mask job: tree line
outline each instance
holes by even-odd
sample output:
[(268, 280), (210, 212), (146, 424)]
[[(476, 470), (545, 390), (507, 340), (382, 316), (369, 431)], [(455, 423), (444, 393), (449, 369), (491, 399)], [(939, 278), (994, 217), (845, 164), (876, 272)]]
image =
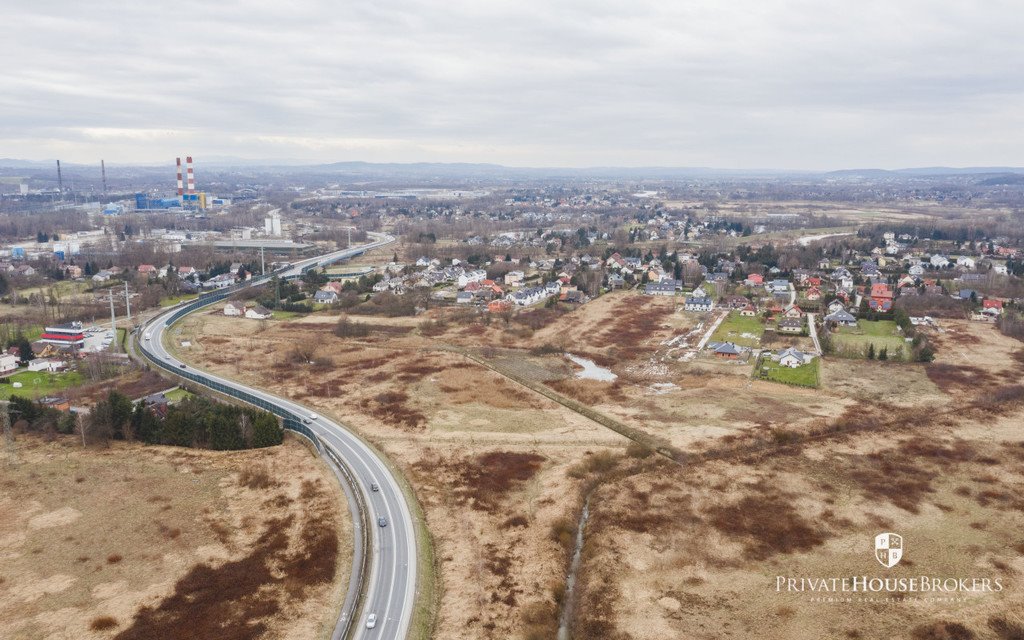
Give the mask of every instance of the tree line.
[(96, 403), (88, 414), (78, 415), (57, 410), (18, 396), (12, 396), (8, 409), (10, 419), (18, 431), (73, 434), (80, 435), (84, 444), (105, 444), (112, 440), (141, 441), (147, 444), (158, 444), (218, 450), (235, 450), (266, 447), (280, 444), (283, 439), (283, 431), (277, 417), (268, 412), (253, 408), (222, 404), (197, 396), (190, 396), (178, 404), (169, 407), (162, 420), (154, 410), (143, 402), (135, 403), (119, 391), (109, 391), (106, 397)]

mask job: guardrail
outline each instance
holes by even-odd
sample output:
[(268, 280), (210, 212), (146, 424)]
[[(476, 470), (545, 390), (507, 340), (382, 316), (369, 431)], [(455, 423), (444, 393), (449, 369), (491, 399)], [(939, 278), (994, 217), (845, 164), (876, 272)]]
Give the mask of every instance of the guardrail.
[[(282, 420), (283, 428), (293, 431), (309, 439), (321, 454), (330, 458), (336, 465), (351, 489), (357, 503), (363, 538), (363, 554), (356, 579), (359, 589), (351, 614), (347, 619), (339, 620), (332, 635), (334, 639), (346, 638), (351, 633), (353, 621), (357, 620), (365, 590), (364, 577), (367, 571), (370, 555), (368, 551), (372, 545), (371, 534), (372, 528), (364, 498), (357, 481), (348, 465), (329, 447), (325, 447), (320, 439), (304, 422), (305, 417), (248, 392), (225, 384), (199, 373), (173, 365), (159, 358), (149, 351), (144, 340), (136, 343), (143, 356), (149, 361), (175, 375), (279, 416)], [(205, 293), (172, 313), (163, 322), (165, 326), (170, 326), (188, 314), (221, 301), (242, 289), (263, 284), (270, 281), (273, 276), (261, 276), (260, 278), (230, 286), (219, 290)], [(313, 263), (300, 271), (304, 272), (336, 260)], [(147, 331), (144, 326), (140, 334), (145, 335)]]

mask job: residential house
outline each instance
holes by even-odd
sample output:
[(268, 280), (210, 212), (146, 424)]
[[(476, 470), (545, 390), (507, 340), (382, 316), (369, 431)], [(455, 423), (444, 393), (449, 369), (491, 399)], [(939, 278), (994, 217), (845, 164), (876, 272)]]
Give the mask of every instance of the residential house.
[(824, 317), (825, 322), (833, 322), (840, 326), (848, 326), (852, 327), (857, 326), (857, 322), (856, 318), (843, 308), (841, 306), (840, 308)]
[(457, 293), (455, 301), (458, 304), (468, 304), (473, 302), (474, 297), (473, 292), (464, 291)]
[(937, 268), (944, 268), (950, 264), (949, 260), (945, 257), (936, 253), (935, 255), (932, 255), (929, 261), (932, 267)]
[(714, 303), (710, 297), (706, 296), (692, 296), (685, 298), (684, 308), (688, 311), (704, 312), (712, 310)]
[(507, 286), (520, 286), (523, 284), (525, 277), (525, 272), (516, 270), (518, 271), (511, 271), (505, 274), (504, 279), (504, 284)]
[(225, 274), (220, 274), (203, 282), (202, 287), (205, 289), (223, 289), (232, 286), (235, 282), (235, 275), (231, 273), (223, 273)]
[(801, 308), (797, 305), (793, 304), (794, 305), (789, 305), (783, 310), (782, 315), (787, 318), (802, 318), (805, 314)]
[(0, 354), (0, 375), (8, 373), (17, 369), (19, 365), (19, 357), (8, 353)]
[(609, 289), (614, 289), (621, 288), (625, 286), (625, 281), (623, 277), (619, 275), (615, 274), (610, 274), (608, 277), (608, 285)]
[(157, 269), (154, 265), (150, 264), (142, 264), (138, 266), (137, 271), (140, 274), (151, 276), (157, 273)]
[(63, 361), (59, 360), (43, 358), (36, 358), (28, 363), (27, 370), (33, 372), (44, 371), (52, 373), (61, 370), (65, 365)]
[(813, 358), (813, 356), (805, 353), (793, 347), (789, 347), (772, 356), (772, 360), (777, 362), (782, 366), (793, 368), (809, 363)]
[(75, 265), (66, 265), (64, 269), (67, 277), (73, 279), (82, 277), (82, 268)]
[(674, 296), (676, 293), (676, 289), (673, 284), (659, 283), (648, 283), (645, 287), (644, 292), (646, 295), (669, 296)]
[(976, 268), (976, 262), (974, 258), (967, 256), (959, 256), (956, 260), (956, 266), (965, 269), (970, 270)]
[(337, 303), (339, 298), (337, 293), (335, 291), (327, 289), (321, 289), (316, 292), (314, 296), (314, 302), (321, 304), (333, 304)]
[(15, 270), (19, 275), (26, 276), (32, 276), (36, 274), (36, 270), (29, 265), (19, 265)]
[(468, 284), (472, 282), (480, 282), (487, 278), (486, 271), (477, 269), (468, 271), (465, 272), (458, 277), (458, 284), (459, 288), (463, 288)]
[(887, 284), (880, 283), (876, 283), (871, 285), (869, 304), (870, 308), (877, 311), (887, 312), (891, 310), (893, 302), (894, 294)]
[(990, 311), (1000, 315), (1003, 311), (1003, 301), (996, 299), (984, 299), (982, 305), (983, 311)]
[(251, 308), (250, 308), (245, 311), (245, 317), (251, 319), (264, 320), (272, 317), (272, 312), (261, 305), (257, 305)]
[(750, 304), (750, 300), (744, 296), (736, 295), (730, 295), (723, 298), (722, 297), (721, 304), (729, 309), (740, 310), (746, 307)]
[(911, 265), (908, 270), (908, 274), (912, 276), (920, 276), (925, 273), (925, 269), (923, 265), (919, 264)]
[(741, 351), (734, 343), (728, 342), (723, 342), (713, 349), (714, 356), (721, 359), (735, 360), (741, 355)]
[(243, 302), (228, 301), (225, 305), (224, 310), (224, 316), (244, 316), (247, 308)]
[(815, 301), (820, 299), (822, 295), (821, 292), (820, 287), (812, 286), (806, 291), (805, 296), (806, 300)]
[(739, 311), (740, 315), (746, 317), (756, 317), (758, 314), (758, 310), (753, 304), (749, 304)]
[(778, 321), (777, 328), (779, 332), (790, 333), (801, 333), (804, 329), (804, 323), (802, 319), (798, 318), (792, 318), (786, 317)]
[(845, 309), (845, 306), (843, 302), (839, 300), (834, 300), (828, 304), (827, 309), (829, 313), (833, 313), (841, 309)]
[(606, 259), (605, 264), (609, 269), (621, 269), (627, 266), (627, 264), (625, 260), (617, 251), (610, 256)]
[(744, 284), (751, 286), (759, 286), (764, 284), (764, 278), (761, 274), (753, 273), (748, 275), (744, 281)]
[(110, 280), (112, 276), (111, 272), (107, 270), (101, 270), (92, 276), (92, 280), (95, 282), (106, 282)]
[(789, 294), (790, 288), (790, 281), (783, 279), (776, 279), (769, 282), (765, 285), (767, 291), (772, 294), (783, 293)]

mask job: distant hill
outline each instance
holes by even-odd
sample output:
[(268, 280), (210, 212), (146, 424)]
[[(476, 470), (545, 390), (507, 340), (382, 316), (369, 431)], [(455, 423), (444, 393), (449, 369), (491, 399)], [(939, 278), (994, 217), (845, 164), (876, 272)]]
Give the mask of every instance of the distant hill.
[(979, 181), (976, 183), (983, 186), (1000, 186), (1019, 185), (1024, 184), (1024, 174), (1018, 173), (1008, 173), (990, 177)]

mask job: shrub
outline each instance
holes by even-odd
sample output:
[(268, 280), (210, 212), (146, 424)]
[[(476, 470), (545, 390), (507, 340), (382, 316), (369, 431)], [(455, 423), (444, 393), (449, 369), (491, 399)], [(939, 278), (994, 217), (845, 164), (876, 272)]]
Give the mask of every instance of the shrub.
[(90, 629), (96, 631), (104, 631), (118, 626), (118, 623), (116, 619), (110, 616), (101, 616), (93, 619), (90, 623)]
[(244, 468), (239, 474), (238, 481), (239, 485), (251, 489), (265, 489), (278, 486), (278, 482), (273, 478), (265, 467), (260, 466)]

